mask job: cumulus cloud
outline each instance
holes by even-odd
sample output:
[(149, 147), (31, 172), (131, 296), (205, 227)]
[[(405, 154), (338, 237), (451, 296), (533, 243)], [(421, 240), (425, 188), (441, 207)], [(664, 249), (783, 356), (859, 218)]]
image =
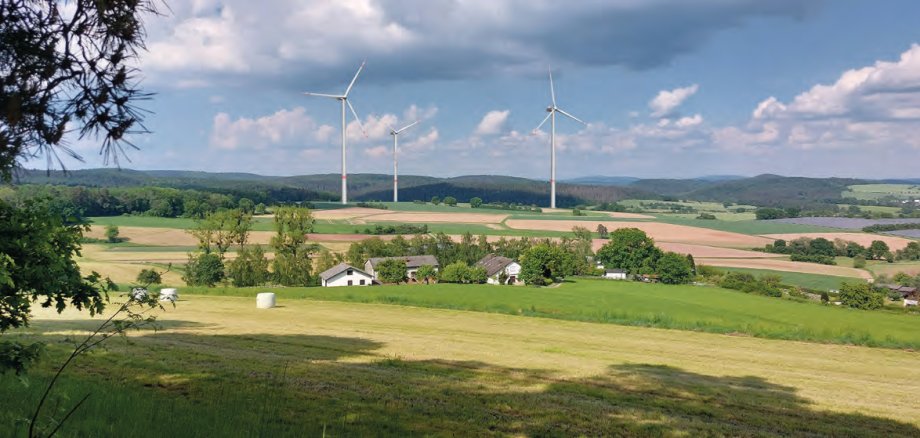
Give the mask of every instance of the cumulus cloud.
[(229, 150), (244, 148), (261, 150), (273, 146), (288, 146), (309, 141), (321, 142), (328, 140), (329, 133), (335, 129), (325, 125), (318, 125), (312, 117), (308, 116), (302, 106), (291, 109), (282, 109), (272, 114), (256, 118), (239, 117), (234, 120), (229, 114), (222, 112), (216, 114), (213, 120), (210, 139), (210, 145), (215, 148)]
[(666, 117), (672, 115), (677, 108), (687, 99), (696, 93), (699, 88), (697, 83), (689, 86), (670, 90), (661, 90), (649, 103), (649, 108), (652, 110), (651, 115), (654, 117)]
[(474, 134), (482, 136), (499, 134), (506, 129), (507, 121), (510, 114), (510, 110), (494, 110), (488, 112), (482, 119), (475, 129)]
[(766, 2), (759, 0), (701, 0), (690, 3), (682, 0), (578, 2), (528, 2), (517, 0), (476, 0), (457, 2), (371, 0), (250, 2), (243, 0), (199, 0), (171, 5), (171, 15), (148, 20), (148, 53), (143, 59), (145, 71), (169, 84), (177, 84), (176, 75), (209, 79), (203, 83), (229, 78), (262, 83), (269, 76), (290, 87), (321, 84), (337, 84), (349, 77), (360, 59), (366, 59), (376, 81), (392, 81), (470, 78), (507, 74), (543, 72), (548, 59), (560, 65), (621, 66), (632, 69), (645, 69), (667, 64), (677, 56), (694, 51), (721, 30), (743, 25), (747, 20), (765, 16), (803, 18), (815, 5), (807, 0), (781, 0)]

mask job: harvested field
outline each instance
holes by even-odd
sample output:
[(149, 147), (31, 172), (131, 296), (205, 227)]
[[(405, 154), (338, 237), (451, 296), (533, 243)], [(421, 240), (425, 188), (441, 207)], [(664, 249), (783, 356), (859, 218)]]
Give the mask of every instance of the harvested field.
[[(185, 230), (170, 228), (140, 227), (119, 227), (119, 235), (123, 238), (127, 238), (129, 242), (140, 245), (159, 246), (193, 246), (198, 244), (198, 240)], [(268, 244), (274, 233), (269, 231), (251, 231), (249, 237), (249, 243), (256, 244)], [(101, 226), (92, 226), (90, 230), (86, 235), (88, 237), (101, 239), (105, 237), (104, 234), (105, 227)]]
[(762, 246), (773, 241), (762, 237), (695, 227), (654, 222), (608, 222), (600, 221), (596, 222), (580, 220), (517, 220), (513, 219), (505, 222), (508, 227), (518, 229), (552, 231), (571, 231), (573, 227), (579, 226), (594, 230), (598, 224), (603, 224), (611, 232), (619, 228), (636, 228), (641, 229), (658, 242), (673, 242), (736, 248), (748, 248)]
[(724, 258), (747, 259), (770, 258), (780, 258), (784, 257), (783, 255), (754, 251), (698, 245), (668, 242), (662, 242), (657, 245), (665, 251), (670, 251), (682, 254), (689, 254), (694, 256), (694, 258)]
[[(94, 270), (104, 277), (109, 277), (112, 281), (122, 284), (130, 284), (135, 282), (140, 271), (151, 266), (146, 265), (139, 263), (130, 263), (124, 262), (118, 263), (108, 262), (88, 261), (80, 260), (78, 263), (84, 275)], [(162, 276), (163, 284), (170, 285), (184, 285), (185, 283), (181, 278), (181, 274), (175, 271), (171, 271)], [(165, 269), (159, 268), (155, 268), (161, 272)]]
[(893, 224), (920, 223), (920, 219), (912, 219), (908, 218), (900, 219), (873, 219), (855, 218), (833, 217), (803, 217), (799, 218), (790, 218), (770, 220), (765, 222), (785, 223), (789, 224), (810, 225), (853, 230), (860, 230), (866, 227), (878, 224)]
[[(357, 234), (330, 234), (312, 233), (308, 235), (308, 240), (319, 242), (354, 242), (373, 237), (377, 237), (383, 240), (392, 240), (396, 235), (379, 235)], [(403, 236), (408, 238), (412, 236)]]
[(618, 212), (601, 212), (613, 218), (624, 219), (656, 219), (656, 217), (648, 215), (636, 213)]
[(697, 258), (696, 263), (702, 265), (743, 268), (761, 269), (818, 274), (845, 277), (860, 278), (868, 280), (872, 280), (872, 275), (867, 271), (858, 269), (838, 266), (816, 264), (816, 263), (793, 262), (788, 260), (774, 259), (742, 259), (720, 258)]
[(509, 216), (505, 214), (479, 213), (448, 213), (426, 212), (391, 212), (386, 214), (367, 216), (360, 218), (364, 221), (371, 222), (399, 222), (422, 223), (465, 223), (488, 224), (499, 224)]
[(393, 213), (392, 211), (379, 209), (354, 207), (355, 208), (346, 208), (330, 210), (315, 210), (312, 212), (314, 219), (331, 220), (338, 220), (358, 218), (360, 217)]
[(768, 234), (763, 236), (774, 240), (781, 239), (789, 241), (804, 237), (813, 239), (816, 238), (824, 238), (833, 241), (838, 238), (847, 241), (851, 241), (867, 247), (875, 240), (880, 240), (886, 242), (892, 251), (902, 249), (913, 240), (896, 236), (881, 235), (862, 233), (788, 233), (786, 234)]

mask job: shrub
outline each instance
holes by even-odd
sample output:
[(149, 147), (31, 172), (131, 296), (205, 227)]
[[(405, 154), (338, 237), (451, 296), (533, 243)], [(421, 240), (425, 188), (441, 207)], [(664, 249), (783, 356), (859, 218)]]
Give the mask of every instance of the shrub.
[(812, 255), (796, 254), (792, 254), (789, 258), (793, 261), (802, 262), (806, 262), (822, 264), (827, 265), (837, 265), (836, 261), (833, 257), (822, 255)]
[(656, 270), (662, 283), (669, 284), (683, 284), (688, 283), (692, 280), (693, 269), (689, 259), (685, 256), (672, 252), (665, 252), (657, 261)]
[(857, 256), (853, 258), (853, 264), (854, 268), (861, 269), (865, 268), (866, 266), (866, 260), (864, 256)]
[(700, 213), (700, 215), (695, 219), (706, 220), (715, 220), (716, 216), (712, 214), (708, 213)]
[(434, 205), (438, 205), (441, 203), (441, 199), (437, 196), (433, 196), (430, 202)]
[(144, 269), (137, 275), (137, 282), (143, 285), (147, 284), (151, 285), (156, 284), (160, 284), (162, 281), (161, 274), (153, 269)]
[(119, 237), (119, 228), (114, 225), (108, 225), (105, 229), (105, 235), (107, 243), (117, 243), (123, 241)]
[(202, 253), (198, 255), (189, 254), (188, 259), (183, 279), (189, 286), (203, 286), (212, 287), (217, 283), (223, 280), (224, 276), (224, 268), (223, 263), (218, 255), (210, 253)]
[(473, 208), (478, 208), (483, 204), (483, 200), (481, 198), (477, 197), (472, 197), (469, 202), (472, 209)]
[(268, 282), (270, 278), (269, 267), (269, 262), (265, 257), (261, 245), (256, 245), (258, 246), (245, 248), (239, 251), (237, 258), (229, 262), (227, 266), (227, 276), (234, 287), (247, 287), (258, 286)]
[(423, 281), (427, 284), (432, 280), (437, 279), (437, 270), (433, 266), (429, 265), (423, 265), (418, 268), (416, 273), (416, 277), (417, 281)]
[(457, 199), (451, 196), (448, 196), (444, 198), (443, 203), (448, 206), (452, 207), (457, 205)]
[(402, 259), (387, 259), (380, 262), (375, 269), (380, 280), (385, 283), (398, 283), (407, 281), (407, 268), (406, 261)]
[(880, 308), (883, 304), (882, 295), (878, 293), (867, 283), (860, 283), (846, 282), (842, 284), (839, 296), (842, 305), (854, 308), (868, 310)]
[(484, 283), (487, 279), (486, 270), (479, 266), (472, 267), (461, 261), (459, 261), (446, 266), (441, 272), (440, 277), (440, 282), (455, 283)]

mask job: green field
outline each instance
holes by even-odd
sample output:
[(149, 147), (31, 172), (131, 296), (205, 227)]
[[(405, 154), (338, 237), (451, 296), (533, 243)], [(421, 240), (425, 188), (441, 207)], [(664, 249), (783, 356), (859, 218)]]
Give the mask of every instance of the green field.
[(887, 197), (891, 197), (899, 199), (920, 199), (920, 185), (902, 184), (866, 184), (862, 185), (857, 185), (849, 186), (847, 191), (842, 192), (841, 196), (845, 198), (853, 198), (863, 200), (875, 200)]
[[(917, 352), (770, 340), (746, 337), (398, 306), (281, 299), (278, 309), (255, 310), (251, 298), (186, 296), (160, 316), (161, 331), (132, 333), (129, 341), (110, 339), (106, 348), (78, 359), (65, 373), (39, 425), (50, 425), (87, 393), (87, 401), (65, 425), (60, 436), (220, 436), (672, 436), (918, 436), (917, 417), (906, 415), (915, 406)], [(0, 391), (9, 402), (0, 412), (0, 429), (8, 436), (23, 436), (30, 411), (76, 331), (89, 330), (97, 323), (72, 310), (60, 315), (39, 308), (33, 328), (10, 333), (16, 340), (48, 342), (48, 353), (23, 384), (14, 374), (0, 375)]]
[(664, 214), (656, 214), (657, 221), (667, 223), (690, 226), (751, 235), (794, 233), (827, 232), (839, 232), (839, 229), (818, 226), (778, 223), (770, 221), (748, 220), (711, 220), (689, 219), (680, 215)]
[(756, 276), (763, 275), (777, 275), (781, 277), (784, 284), (819, 290), (834, 290), (838, 289), (843, 281), (855, 281), (858, 279), (843, 277), (816, 274), (770, 270), (745, 268), (719, 267), (718, 270), (748, 273)]
[(920, 348), (920, 331), (914, 330), (920, 320), (916, 315), (896, 313), (858, 311), (746, 294), (718, 288), (698, 286), (674, 286), (588, 279), (582, 279), (553, 288), (503, 287), (484, 285), (456, 285), (446, 284), (411, 286), (385, 286), (369, 288), (183, 288), (187, 293), (223, 296), (253, 296), (260, 291), (273, 291), (283, 298), (393, 304), (543, 317), (570, 320), (656, 327), (722, 333), (742, 333), (758, 337), (840, 343), (899, 348)]

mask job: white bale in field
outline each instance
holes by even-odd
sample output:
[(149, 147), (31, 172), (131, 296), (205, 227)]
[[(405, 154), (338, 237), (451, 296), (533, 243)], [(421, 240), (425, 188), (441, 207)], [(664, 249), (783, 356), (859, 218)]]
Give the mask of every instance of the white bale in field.
[(267, 293), (257, 293), (257, 308), (262, 309), (273, 308), (276, 304), (276, 298), (274, 293), (265, 292)]
[(164, 288), (160, 290), (159, 301), (170, 301), (175, 302), (178, 298), (177, 289), (173, 288)]
[(132, 298), (137, 301), (145, 300), (148, 296), (148, 292), (146, 288), (132, 288), (131, 293)]

